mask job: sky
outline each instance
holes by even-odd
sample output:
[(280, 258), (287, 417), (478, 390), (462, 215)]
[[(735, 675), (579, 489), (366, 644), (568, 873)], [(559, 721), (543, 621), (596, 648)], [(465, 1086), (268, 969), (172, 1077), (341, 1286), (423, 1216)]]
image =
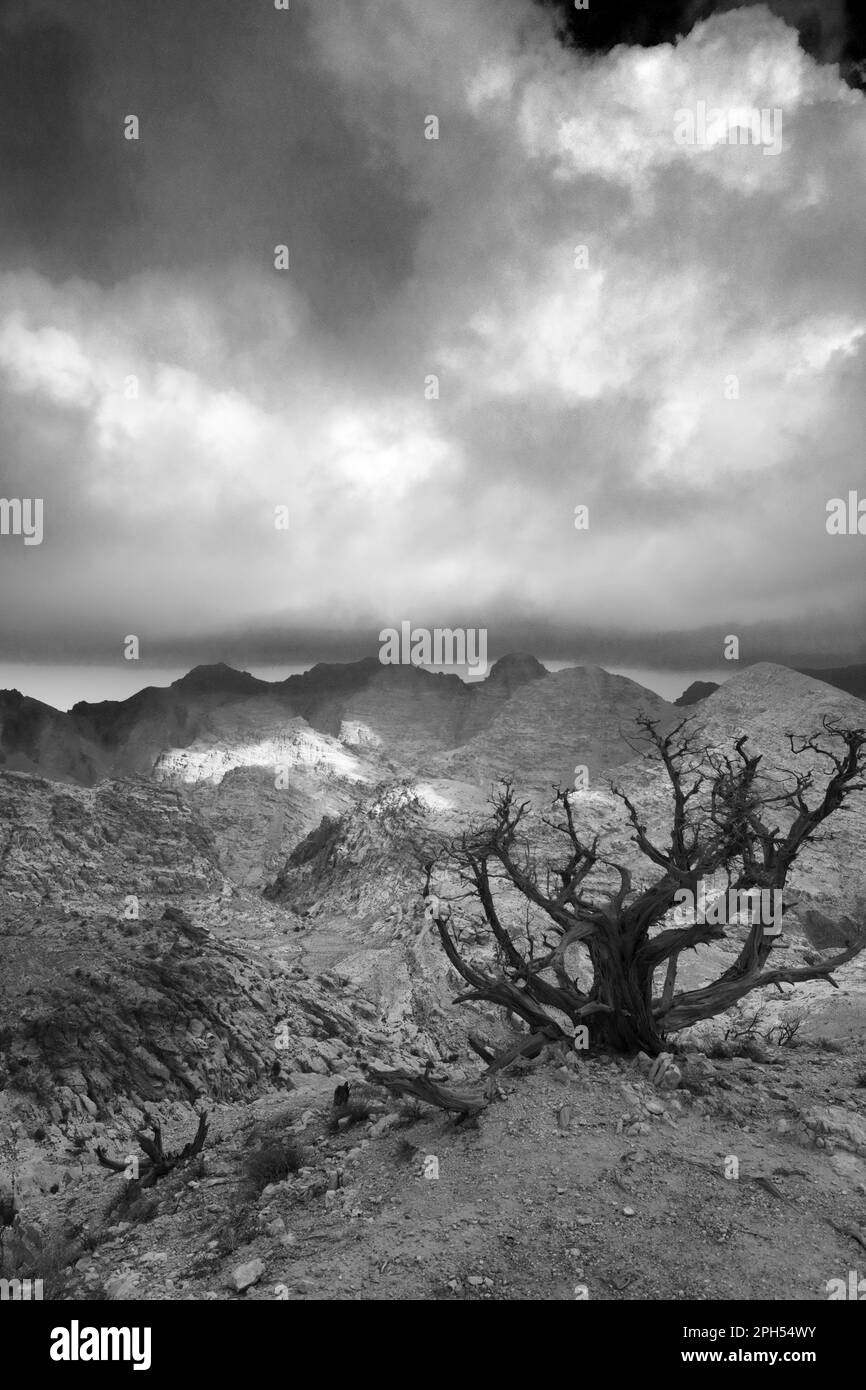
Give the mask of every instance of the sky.
[[(0, 0), (0, 499), (43, 499), (42, 544), (0, 534), (0, 671), (81, 665), (122, 670), (126, 637), (138, 636), (143, 667), (168, 671), (215, 659), (254, 669), (372, 655), (385, 626), (486, 628), (491, 658), (518, 648), (545, 658), (632, 668), (714, 669), (733, 633), (742, 659), (819, 666), (866, 660), (866, 535), (826, 533), (827, 502), (866, 492), (866, 256), (866, 100), (856, 36), (844, 4), (663, 5), (590, 9), (517, 0), (291, 0), (288, 11), (262, 0)], [(781, 146), (681, 142), (675, 132), (700, 107), (777, 112)], [(288, 247), (288, 269), (276, 268), (275, 247)]]

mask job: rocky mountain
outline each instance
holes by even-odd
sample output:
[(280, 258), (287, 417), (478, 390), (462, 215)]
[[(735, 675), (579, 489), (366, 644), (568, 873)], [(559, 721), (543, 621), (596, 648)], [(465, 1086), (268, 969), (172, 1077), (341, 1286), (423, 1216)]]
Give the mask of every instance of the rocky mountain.
[(459, 748), (431, 759), (429, 767), (440, 774), (486, 785), (513, 774), (519, 785), (546, 793), (553, 786), (573, 786), (576, 765), (587, 768), (590, 786), (605, 779), (610, 771), (634, 757), (635, 716), (642, 711), (666, 727), (675, 722), (675, 710), (661, 697), (625, 677), (613, 675), (599, 667), (577, 667), (565, 669), (518, 688), (489, 725)]
[[(820, 669), (798, 668), (800, 674), (821, 681), (862, 699), (866, 699), (866, 664)], [(682, 707), (691, 705), (701, 701), (719, 689), (719, 685), (713, 682), (695, 681), (674, 701), (675, 705)]]
[(866, 718), (863, 702), (843, 691), (807, 675), (773, 663), (760, 663), (748, 667), (727, 681), (704, 702), (696, 713), (697, 724), (711, 737), (731, 737), (741, 730), (757, 745), (779, 754), (790, 754), (788, 733), (804, 734), (819, 731), (824, 716), (841, 723), (862, 727)]
[[(655, 765), (646, 763), (636, 740), (635, 716), (642, 711), (669, 728), (680, 716), (675, 708), (627, 678), (583, 666), (548, 674), (531, 656), (515, 655), (496, 663), (486, 681), (474, 685), (409, 667), (382, 667), (377, 660), (322, 667), (284, 682), (268, 683), (225, 666), (198, 668), (166, 690), (147, 689), (126, 702), (76, 707), (68, 717), (14, 693), (3, 700), (6, 766), (19, 762), (23, 774), (42, 764), (60, 766), (69, 791), (52, 793), (51, 814), (45, 810), (47, 781), (6, 772), (0, 822), (20, 821), (3, 849), (7, 888), (15, 892), (17, 865), (26, 861), (28, 839), (47, 833), (46, 885), (61, 880), (68, 896), (93, 883), (100, 858), (74, 829), (86, 824), (101, 847), (122, 842), (126, 818), (138, 818), (149, 831), (148, 866), (127, 854), (101, 860), (106, 877), (158, 893), (177, 881), (194, 893), (218, 870), (240, 886), (259, 890), (282, 874), (283, 889), (298, 879), (292, 853), (326, 816), (339, 823), (347, 843), (359, 842), (354, 822), (375, 824), (375, 806), (389, 787), (410, 786), (429, 817), (477, 815), (497, 780), (509, 776), (542, 807), (556, 785), (572, 785), (576, 767), (587, 769), (584, 806), (619, 836), (617, 804), (606, 788), (613, 773), (654, 797)], [(781, 666), (749, 666), (694, 706), (694, 719), (714, 746), (747, 731), (769, 761), (789, 757), (787, 732), (812, 732), (825, 714), (856, 723), (863, 708), (855, 698)], [(184, 852), (187, 820), (211, 845), (205, 869)], [(387, 875), (369, 871), (356, 856), (358, 877), (370, 879), (364, 893), (382, 902)], [(334, 883), (323, 896), (336, 901)], [(90, 787), (75, 791), (73, 777)]]
[(265, 682), (223, 665), (197, 668), (166, 689), (147, 688), (127, 701), (77, 705), (67, 716), (12, 693), (0, 703), (5, 767), (95, 789), (107, 780), (138, 778), (180, 791), (214, 835), (223, 867), (240, 885), (260, 887), (277, 872), (292, 848), (327, 815), (344, 815), (379, 785), (406, 777), (450, 784), (446, 798), (457, 807), (473, 804), (502, 776), (514, 774), (520, 782), (546, 795), (551, 783), (571, 784), (576, 763), (585, 765), (596, 780), (632, 755), (628, 740), (635, 710), (641, 707), (668, 718), (666, 703), (633, 683), (595, 668), (577, 668), (552, 675), (533, 657), (516, 653), (495, 663), (486, 680), (472, 684), (409, 666), (383, 666), (375, 658), (343, 665), (323, 664), (283, 682)]

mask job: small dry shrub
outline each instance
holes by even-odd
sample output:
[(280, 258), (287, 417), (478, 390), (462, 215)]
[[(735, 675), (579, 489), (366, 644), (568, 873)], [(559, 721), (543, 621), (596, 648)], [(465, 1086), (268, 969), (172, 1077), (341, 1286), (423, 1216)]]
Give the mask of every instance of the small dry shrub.
[(246, 1157), (243, 1172), (248, 1185), (258, 1194), (271, 1184), (282, 1182), (303, 1166), (304, 1158), (303, 1151), (295, 1141), (289, 1138), (265, 1140)]

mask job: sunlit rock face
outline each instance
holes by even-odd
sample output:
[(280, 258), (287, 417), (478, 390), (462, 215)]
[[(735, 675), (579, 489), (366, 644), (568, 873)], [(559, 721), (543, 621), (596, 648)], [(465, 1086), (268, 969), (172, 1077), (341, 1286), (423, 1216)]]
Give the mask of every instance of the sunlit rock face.
[(357, 780), (363, 778), (363, 764), (337, 740), (320, 734), (310, 728), (302, 718), (280, 719), (256, 706), (231, 707), (222, 713), (221, 726), (234, 718), (236, 722), (233, 732), (214, 726), (187, 748), (168, 750), (157, 759), (153, 772), (154, 780), (188, 784), (203, 782), (219, 783), (228, 772), (241, 768), (253, 768), (271, 771), (276, 781), (281, 769), (308, 768)]

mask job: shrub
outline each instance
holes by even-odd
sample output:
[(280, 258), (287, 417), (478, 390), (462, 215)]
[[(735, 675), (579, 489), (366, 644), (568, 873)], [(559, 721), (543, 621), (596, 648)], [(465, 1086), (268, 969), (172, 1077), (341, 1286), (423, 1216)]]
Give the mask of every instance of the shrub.
[(747, 1009), (738, 1003), (727, 1015), (723, 1035), (723, 1041), (740, 1042), (751, 1041), (761, 1036), (761, 1030), (765, 1021), (766, 1007), (762, 1003)]
[(218, 1243), (213, 1253), (216, 1258), (224, 1258), (235, 1253), (239, 1249), (254, 1240), (259, 1233), (254, 1211), (241, 1197), (227, 1212), (217, 1234)]
[(298, 1170), (303, 1164), (303, 1152), (295, 1142), (289, 1139), (265, 1140), (244, 1160), (244, 1175), (248, 1183), (256, 1192), (260, 1192), (270, 1184), (283, 1181)]
[(799, 1009), (790, 1009), (786, 1013), (773, 1028), (769, 1029), (766, 1035), (768, 1042), (775, 1040), (780, 1047), (799, 1047), (802, 1043), (802, 1039), (798, 1036), (807, 1018), (805, 1010)]

